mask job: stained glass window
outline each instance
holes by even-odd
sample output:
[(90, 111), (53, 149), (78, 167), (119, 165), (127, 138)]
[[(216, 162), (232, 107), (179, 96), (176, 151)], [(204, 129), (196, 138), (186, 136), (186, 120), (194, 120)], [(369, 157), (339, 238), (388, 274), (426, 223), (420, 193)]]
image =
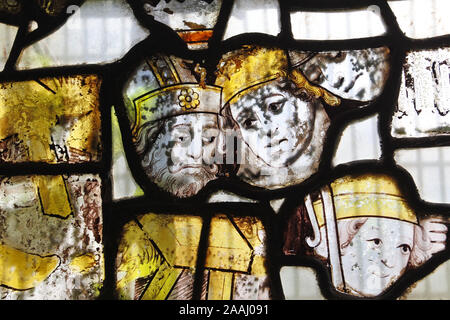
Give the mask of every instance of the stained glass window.
[[(0, 300), (50, 299), (55, 300), (297, 300), (346, 299), (450, 299), (450, 275), (448, 239), (450, 162), (450, 25), (445, 14), (450, 8), (448, 1), (384, 0), (345, 1), (275, 0), (84, 0), (0, 0)], [(178, 314), (189, 314), (189, 310), (179, 307)]]

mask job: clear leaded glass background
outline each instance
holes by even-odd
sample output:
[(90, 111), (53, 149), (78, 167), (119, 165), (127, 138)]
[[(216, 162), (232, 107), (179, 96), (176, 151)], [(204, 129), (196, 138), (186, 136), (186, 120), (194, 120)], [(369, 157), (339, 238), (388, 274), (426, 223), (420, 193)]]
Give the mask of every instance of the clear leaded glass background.
[(450, 299), (447, 228), (449, 221), (450, 133), (450, 23), (446, 15), (450, 8), (446, 0), (345, 1), (345, 6), (336, 1), (214, 0), (157, 1), (81, 0), (0, 0), (0, 257), (0, 299), (206, 299), (225, 300), (365, 298), (410, 299)]

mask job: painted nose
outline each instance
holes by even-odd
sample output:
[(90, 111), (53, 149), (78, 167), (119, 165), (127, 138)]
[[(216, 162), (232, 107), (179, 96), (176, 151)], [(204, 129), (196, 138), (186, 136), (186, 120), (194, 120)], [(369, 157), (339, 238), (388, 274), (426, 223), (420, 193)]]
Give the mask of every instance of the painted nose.
[(275, 137), (279, 132), (279, 128), (274, 126), (270, 124), (265, 128), (265, 135), (269, 138)]
[(279, 132), (278, 127), (274, 129), (271, 129), (269, 132), (269, 134), (272, 136), (276, 136), (278, 133)]
[(394, 267), (394, 264), (392, 262), (392, 258), (388, 257), (387, 258), (386, 256), (381, 259), (381, 262), (385, 267), (392, 268)]
[(191, 142), (191, 143), (188, 149), (188, 156), (189, 156), (196, 160), (200, 159), (202, 156), (203, 149), (202, 148), (202, 141), (201, 137), (195, 137)]

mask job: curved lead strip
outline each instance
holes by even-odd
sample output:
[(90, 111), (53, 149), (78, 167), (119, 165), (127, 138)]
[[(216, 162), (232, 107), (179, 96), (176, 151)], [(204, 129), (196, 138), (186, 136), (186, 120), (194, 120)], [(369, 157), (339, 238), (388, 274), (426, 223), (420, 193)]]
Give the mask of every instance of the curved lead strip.
[(307, 237), (306, 240), (307, 244), (312, 248), (316, 247), (320, 244), (321, 240), (321, 236), (317, 219), (314, 210), (312, 203), (311, 197), (308, 193), (304, 200), (308, 215), (310, 221), (313, 229), (313, 237)]

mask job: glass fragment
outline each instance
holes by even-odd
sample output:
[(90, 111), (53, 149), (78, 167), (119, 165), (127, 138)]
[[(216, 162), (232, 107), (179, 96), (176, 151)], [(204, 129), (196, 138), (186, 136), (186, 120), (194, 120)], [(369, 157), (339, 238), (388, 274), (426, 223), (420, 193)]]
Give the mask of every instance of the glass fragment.
[(101, 81), (97, 76), (74, 76), (51, 78), (44, 78), (33, 81), (11, 82), (4, 82), (0, 84), (0, 148), (0, 158), (2, 162), (18, 162), (77, 163), (91, 161), (99, 161), (101, 157), (99, 93)]
[(317, 283), (317, 277), (316, 273), (313, 268), (305, 267), (294, 267), (282, 267), (280, 271), (280, 275), (284, 293), (286, 300), (323, 300), (325, 299), (321, 293), (320, 288)]
[(192, 49), (207, 48), (207, 42), (212, 35), (214, 27), (218, 18), (223, 0), (195, 0), (188, 3), (176, 1), (152, 1), (140, 0), (139, 5), (148, 16), (171, 27), (188, 45)]
[(289, 57), (284, 50), (254, 46), (245, 46), (241, 49), (225, 54), (219, 62), (216, 83), (223, 88), (223, 107), (221, 114), (230, 119), (228, 131), (235, 134), (241, 142), (238, 142), (238, 169), (237, 176), (244, 181), (253, 185), (274, 189), (300, 183), (308, 178), (317, 171), (327, 130), (331, 121), (326, 109), (332, 106), (338, 112), (346, 109), (341, 103), (341, 99), (319, 86), (310, 83), (299, 69), (289, 69)]
[(362, 174), (345, 176), (320, 189), (320, 194), (312, 194), (304, 198), (306, 202), (293, 212), (294, 219), (290, 220), (294, 225), (287, 225), (292, 230), (301, 228), (302, 220), (294, 217), (307, 214), (313, 227), (312, 233), (306, 237), (294, 238), (296, 235), (286, 232), (284, 251), (285, 255), (295, 255), (301, 252), (305, 255), (313, 255), (320, 259), (329, 267), (332, 284), (336, 290), (356, 297), (374, 297), (382, 295), (403, 275), (422, 265), (434, 255), (446, 248), (447, 219), (439, 216), (423, 216), (412, 209), (404, 197), (397, 180), (385, 174)]
[(450, 178), (450, 170), (449, 161), (450, 147), (436, 147), (434, 148), (412, 149), (400, 149), (395, 151), (394, 158), (397, 164), (404, 168), (410, 173), (414, 180), (421, 198), (426, 201), (433, 202), (437, 202), (450, 203), (450, 191), (448, 187), (448, 182)]
[(441, 265), (436, 268), (432, 273), (428, 275), (424, 278), (420, 280), (400, 297), (400, 299), (407, 300), (450, 300), (450, 288), (447, 281), (445, 281), (450, 271), (450, 262), (446, 261)]
[(111, 169), (113, 182), (112, 191), (112, 195), (114, 200), (137, 197), (144, 194), (142, 190), (132, 177), (123, 147), (122, 138), (117, 117), (113, 108), (111, 113), (112, 131), (112, 165)]
[(210, 1), (206, 0), (195, 0), (188, 3), (184, 3), (177, 1), (160, 1), (155, 5), (155, 1), (150, 1), (140, 0), (143, 10), (149, 15), (153, 16), (158, 21), (166, 24), (176, 31), (183, 30), (212, 29), (217, 21), (218, 16), (222, 2), (221, 0)]
[(280, 24), (280, 11), (278, 1), (270, 0), (257, 1), (255, 0), (236, 0), (234, 3), (224, 36), (224, 40), (243, 33), (254, 32), (276, 35), (281, 31)]
[(98, 297), (104, 276), (103, 271), (104, 264), (103, 257), (102, 236), (101, 181), (97, 175), (49, 176), (35, 176), (2, 177), (0, 184), (0, 254), (0, 294), (3, 299), (93, 299)]
[(352, 123), (345, 128), (340, 139), (338, 146), (337, 146), (333, 160), (333, 165), (336, 166), (343, 163), (360, 160), (375, 159), (379, 159), (381, 154), (380, 141), (378, 134), (378, 120), (376, 116), (374, 116), (358, 122)]
[(221, 99), (221, 87), (204, 83), (205, 68), (188, 60), (166, 55), (156, 55), (146, 59), (133, 73), (125, 86), (124, 93), (124, 102), (132, 136), (132, 143), (140, 162), (140, 168), (148, 179), (150, 183), (155, 184), (161, 189), (179, 198), (185, 198), (195, 195), (210, 181), (217, 179), (219, 168), (217, 161), (220, 141), (219, 130)]
[(212, 194), (208, 200), (209, 203), (231, 202), (251, 202), (255, 203), (256, 201), (246, 197), (238, 196), (234, 193), (221, 190)]
[(299, 11), (291, 14), (291, 20), (292, 32), (295, 39), (314, 40), (337, 40), (357, 38), (364, 38), (384, 35), (385, 29), (377, 6), (372, 6), (365, 10), (326, 12), (315, 12)]
[(408, 37), (415, 38), (420, 38), (441, 36), (450, 33), (450, 22), (448, 19), (447, 14), (450, 9), (450, 3), (445, 0), (422, 1), (418, 0), (409, 0), (407, 1), (388, 1), (388, 3), (395, 15), (398, 23), (402, 30)]
[(412, 51), (408, 52), (403, 69), (397, 107), (394, 114), (392, 124), (392, 134), (396, 137), (421, 137), (450, 134), (450, 107), (449, 103), (450, 99), (450, 48), (442, 48), (435, 50), (428, 50)]
[(16, 27), (0, 23), (0, 73), (4, 68), (9, 56), (10, 51), (13, 45), (14, 40), (17, 33), (18, 28)]
[[(0, 170), (12, 169), (0, 178), (0, 299), (169, 299), (247, 300), (266, 299), (385, 298), (392, 299), (445, 298), (449, 296), (448, 228), (449, 176), (448, 118), (450, 89), (448, 36), (421, 40), (385, 37), (385, 26), (399, 25), (409, 38), (421, 38), (448, 35), (447, 0), (387, 1), (395, 14), (382, 16), (376, 4), (356, 10), (328, 10), (323, 3), (268, 0), (131, 0), (0, 0), (0, 72), (8, 60), (8, 68), (0, 74)], [(214, 31), (225, 34), (215, 48), (207, 48)], [(217, 17), (230, 4), (231, 17)], [(97, 170), (97, 174), (67, 173), (80, 170)], [(103, 234), (103, 201), (108, 233)], [(188, 50), (178, 42), (177, 34), (186, 42)], [(294, 13), (303, 5), (312, 11)], [(405, 61), (393, 60), (407, 52)], [(322, 49), (312, 53), (309, 44)]]
[(389, 49), (384, 47), (371, 49), (346, 51), (322, 52), (303, 52), (291, 51), (290, 53), (293, 65), (301, 70), (310, 81), (323, 87), (333, 93), (338, 95), (343, 98), (364, 101), (369, 101), (374, 99), (381, 94), (388, 76), (390, 70), (389, 63)]
[[(125, 225), (120, 244), (117, 261), (117, 289), (121, 299), (177, 299), (184, 300), (193, 298), (194, 278), (201, 232), (203, 225), (202, 218), (196, 216), (157, 214), (151, 213), (138, 217), (137, 221), (132, 221)], [(210, 226), (205, 263), (205, 278), (203, 279), (201, 299), (213, 300), (234, 299), (269, 299), (270, 291), (265, 263), (265, 230), (260, 220), (252, 217), (235, 217), (219, 214), (213, 216)]]
[(30, 69), (55, 66), (102, 63), (111, 62), (121, 58), (136, 44), (147, 37), (149, 32), (140, 25), (135, 18), (130, 7), (122, 1), (94, 0), (88, 0), (71, 15), (62, 27), (47, 37), (24, 49), (17, 65), (18, 69)]

